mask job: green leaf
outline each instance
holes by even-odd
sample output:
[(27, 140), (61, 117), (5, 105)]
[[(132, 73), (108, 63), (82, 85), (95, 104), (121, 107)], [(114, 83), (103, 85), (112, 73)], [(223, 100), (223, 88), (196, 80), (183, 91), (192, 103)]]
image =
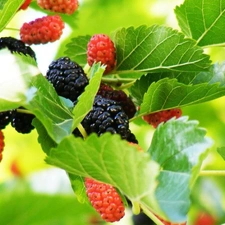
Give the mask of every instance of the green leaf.
[(225, 160), (225, 147), (221, 147), (217, 149), (217, 151), (224, 160)]
[(104, 72), (104, 66), (101, 66), (99, 62), (98, 64), (94, 64), (91, 69), (90, 76), (91, 78), (88, 86), (86, 86), (85, 91), (80, 95), (78, 99), (78, 103), (76, 105), (73, 110), (74, 118), (73, 124), (73, 128), (74, 130), (83, 119), (86, 115), (91, 109), (93, 105), (94, 99), (99, 88), (99, 86), (101, 82), (101, 78)]
[(0, 111), (4, 111), (19, 107), (23, 104), (25, 104), (26, 100), (29, 96), (30, 85), (30, 81), (32, 77), (40, 73), (33, 59), (28, 56), (21, 55), (14, 53), (12, 55), (8, 49), (4, 49), (0, 51), (0, 59), (2, 63), (1, 65), (1, 69), (0, 92)]
[(95, 179), (112, 185), (124, 194), (131, 200), (134, 200), (151, 208), (157, 208), (157, 204), (154, 199), (154, 193), (156, 186), (155, 180), (159, 170), (158, 165), (152, 161), (147, 153), (137, 151), (135, 147), (131, 146), (125, 141), (121, 139), (119, 135), (113, 135), (109, 133), (106, 133), (99, 137), (95, 134), (88, 136), (86, 140), (80, 138), (76, 138), (72, 135), (63, 139), (59, 144), (57, 148), (52, 149), (50, 155), (46, 158), (47, 163), (54, 165), (66, 170), (69, 173), (84, 177), (91, 177)]
[(71, 184), (71, 185), (76, 196), (79, 202), (82, 203), (89, 202), (88, 197), (87, 199), (86, 189), (84, 184), (84, 180), (83, 177), (72, 174), (68, 174)]
[(210, 65), (209, 56), (203, 54), (202, 49), (196, 45), (195, 41), (189, 39), (185, 39), (183, 34), (164, 26), (159, 26), (155, 25), (150, 27), (145, 26), (141, 26), (137, 28), (132, 27), (126, 28), (128, 29), (123, 28), (115, 33), (115, 42), (117, 54), (117, 65), (116, 72), (119, 73), (148, 72), (177, 71), (205, 71)]
[(85, 35), (87, 36), (79, 36), (71, 39), (71, 43), (70, 41), (66, 46), (66, 49), (64, 53), (66, 55), (72, 60), (76, 62), (80, 65), (82, 66), (86, 65), (87, 61), (87, 45), (91, 37), (90, 35)]
[(1, 0), (0, 5), (0, 32), (4, 29), (14, 16), (19, 8), (24, 2), (24, 0)]
[(221, 87), (217, 83), (210, 85), (206, 83), (194, 85), (187, 85), (180, 83), (175, 79), (170, 79), (166, 78), (155, 82), (150, 85), (147, 91), (144, 95), (142, 104), (141, 105), (139, 114), (144, 115), (142, 114), (147, 114), (153, 112), (176, 107), (180, 107), (190, 105), (201, 103), (215, 99), (225, 95), (225, 88)]
[(190, 188), (198, 175), (203, 159), (201, 156), (212, 144), (211, 140), (205, 137), (206, 133), (204, 129), (198, 127), (198, 121), (187, 121), (187, 117), (182, 117), (178, 120), (173, 119), (164, 124), (159, 125), (154, 134), (149, 151), (151, 158), (157, 162), (161, 166), (161, 171), (159, 177), (159, 184), (156, 190), (156, 196), (161, 208), (167, 216), (169, 220), (174, 222), (185, 221), (190, 205)]
[(33, 78), (31, 82), (32, 86), (30, 90), (31, 93), (27, 100), (27, 102), (24, 106), (32, 112), (44, 126), (52, 140), (57, 143), (61, 141), (63, 137), (70, 134), (72, 130), (73, 115), (69, 108), (63, 104), (56, 92), (53, 86), (48, 81), (43, 75), (38, 75)]
[[(217, 95), (211, 99), (215, 98), (220, 97), (223, 95), (223, 91), (222, 91), (225, 85), (225, 62), (220, 62), (222, 63), (216, 63), (211, 66), (209, 71), (201, 72), (182, 72), (178, 73), (176, 72), (172, 72), (164, 73), (166, 72), (158, 73), (150, 73), (144, 76), (143, 76), (134, 83), (130, 89), (129, 89), (131, 94), (136, 101), (139, 106), (142, 102), (145, 94), (148, 90), (151, 84), (156, 83), (161, 80), (165, 78), (170, 78), (171, 81), (173, 78), (177, 79), (178, 83), (182, 83), (186, 85), (190, 85), (193, 84), (195, 85), (200, 84), (204, 85), (202, 87), (208, 83), (209, 87), (212, 88), (212, 84), (218, 85), (219, 89)], [(180, 94), (175, 98), (180, 99)], [(196, 99), (200, 99), (198, 95), (196, 95)], [(194, 88), (198, 86), (194, 86), (193, 89), (194, 91)], [(217, 91), (218, 90), (215, 90), (215, 95)]]
[(39, 135), (38, 137), (38, 141), (41, 145), (43, 151), (48, 155), (50, 151), (50, 149), (57, 146), (56, 142), (52, 140), (52, 139), (49, 135), (46, 129), (40, 121), (36, 118), (34, 118), (32, 122), (32, 125), (34, 125)]
[(197, 44), (201, 46), (218, 45), (224, 45), (225, 41), (225, 32), (224, 28), (225, 18), (225, 0), (186, 0), (181, 6), (177, 6), (175, 10), (176, 16), (181, 29), (187, 36), (197, 40)]

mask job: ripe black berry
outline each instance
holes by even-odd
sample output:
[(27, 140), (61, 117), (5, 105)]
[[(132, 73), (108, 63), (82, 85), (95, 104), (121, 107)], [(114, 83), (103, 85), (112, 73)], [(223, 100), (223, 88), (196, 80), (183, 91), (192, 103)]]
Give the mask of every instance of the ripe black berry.
[(12, 127), (14, 127), (17, 132), (22, 133), (24, 134), (29, 133), (34, 129), (34, 126), (32, 124), (32, 120), (33, 120), (35, 116), (32, 114), (30, 114), (19, 112), (16, 110), (14, 110), (12, 114), (12, 118), (11, 123)]
[(124, 91), (120, 90), (115, 90), (110, 87), (110, 86), (103, 84), (101, 84), (97, 94), (102, 96), (102, 97), (116, 101), (122, 108), (127, 115), (129, 119), (133, 117), (134, 116), (136, 112), (136, 108), (132, 100), (128, 97)]
[(12, 37), (4, 37), (0, 38), (0, 50), (4, 48), (8, 48), (9, 49), (11, 53), (15, 53), (14, 52), (22, 54), (31, 56), (32, 58), (36, 59), (35, 53), (29, 46), (25, 45), (25, 43)]
[(12, 115), (12, 111), (3, 111), (5, 112), (0, 112), (0, 130), (3, 129), (10, 123)]
[(73, 102), (75, 103), (76, 102), (78, 97), (84, 90), (84, 89), (89, 82), (87, 77), (82, 68), (76, 63), (70, 60), (70, 58), (66, 57), (62, 57), (52, 62), (49, 66), (49, 68), (47, 72), (46, 77), (53, 85), (57, 93), (61, 96), (69, 99)]
[(115, 101), (101, 97), (102, 96), (96, 95), (92, 110), (88, 113), (82, 122), (82, 124), (88, 135), (89, 134), (93, 132), (96, 133), (100, 136), (102, 134), (106, 132), (109, 132), (113, 134), (119, 134), (123, 140), (124, 139), (125, 139), (131, 142), (137, 143), (137, 141), (135, 137), (131, 132), (129, 128), (129, 119), (128, 117), (122, 109), (122, 107)]

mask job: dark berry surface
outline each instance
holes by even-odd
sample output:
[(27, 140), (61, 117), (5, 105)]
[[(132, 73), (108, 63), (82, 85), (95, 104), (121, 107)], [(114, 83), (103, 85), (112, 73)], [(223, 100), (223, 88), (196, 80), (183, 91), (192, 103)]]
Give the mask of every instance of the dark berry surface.
[(8, 48), (11, 52), (11, 53), (15, 53), (14, 52), (26, 55), (28, 55), (35, 59), (36, 58), (35, 53), (31, 48), (21, 41), (16, 39), (17, 38), (9, 37), (3, 37), (1, 38), (0, 39), (0, 50), (4, 48)]
[(106, 132), (109, 132), (113, 134), (118, 134), (120, 135), (122, 139), (125, 139), (132, 142), (136, 142), (135, 136), (132, 134), (129, 128), (129, 119), (125, 112), (123, 110), (121, 106), (117, 104), (117, 102), (112, 100), (101, 97), (102, 96), (96, 95), (92, 110), (88, 113), (82, 122), (82, 124), (88, 135), (89, 134), (93, 132), (99, 135), (100, 135)]
[(49, 68), (47, 72), (46, 77), (53, 85), (57, 93), (61, 96), (69, 99), (75, 103), (78, 97), (84, 90), (86, 86), (89, 82), (88, 79), (81, 66), (80, 66), (76, 63), (70, 60), (70, 58), (66, 57), (62, 57), (52, 62), (49, 66)]
[(16, 110), (12, 112), (12, 118), (11, 123), (12, 127), (14, 127), (17, 132), (22, 133), (24, 134), (29, 133), (34, 129), (34, 126), (32, 124), (32, 120), (33, 120), (35, 116), (33, 114), (21, 113)]
[(4, 129), (10, 122), (12, 117), (12, 111), (3, 111), (5, 112), (0, 112), (0, 129)]

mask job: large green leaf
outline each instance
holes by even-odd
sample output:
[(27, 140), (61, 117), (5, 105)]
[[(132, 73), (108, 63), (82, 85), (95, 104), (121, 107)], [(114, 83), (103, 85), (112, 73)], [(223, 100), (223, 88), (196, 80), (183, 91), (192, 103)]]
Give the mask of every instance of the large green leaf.
[(177, 6), (175, 10), (176, 15), (180, 26), (182, 30), (187, 36), (197, 40), (197, 44), (201, 46), (217, 45), (225, 43), (225, 31), (224, 27), (225, 21), (225, 0), (186, 0), (181, 6)]
[(17, 11), (24, 1), (25, 0), (1, 0), (0, 5), (0, 32), (2, 31), (11, 20), (13, 18)]
[(196, 45), (195, 41), (189, 39), (185, 39), (183, 34), (176, 31), (168, 27), (155, 25), (150, 27), (145, 26), (141, 26), (137, 28), (132, 27), (126, 28), (128, 29), (123, 28), (115, 33), (115, 42), (117, 54), (117, 65), (116, 72), (119, 73), (148, 72), (171, 71), (202, 71), (207, 69), (210, 65), (209, 56), (203, 54), (202, 49)]
[[(139, 79), (131, 86), (130, 91), (131, 95), (133, 96), (139, 106), (142, 104), (145, 94), (151, 89), (149, 96), (153, 93), (150, 86), (152, 85), (156, 87), (158, 83), (165, 83), (165, 81), (159, 81), (163, 79), (169, 78), (166, 83), (168, 86), (173, 79), (175, 83), (179, 84), (184, 87), (178, 90), (185, 90), (189, 92), (193, 92), (194, 94), (188, 93), (187, 97), (192, 95), (192, 99), (188, 99), (190, 100), (188, 104), (195, 104), (195, 100), (200, 101), (206, 101), (215, 99), (224, 95), (225, 77), (225, 63), (223, 62), (221, 63), (216, 63), (211, 66), (209, 71), (203, 72), (184, 72), (176, 73), (178, 72), (160, 73), (150, 73), (145, 76), (143, 76)], [(174, 101), (174, 103), (169, 107), (174, 107), (178, 106), (182, 106), (181, 102), (183, 94), (181, 93), (172, 99), (166, 99), (167, 102)], [(211, 91), (204, 91), (206, 86), (208, 86), (209, 90), (213, 90), (215, 91), (214, 95)], [(160, 105), (162, 101), (161, 97), (160, 99), (156, 99)], [(202, 92), (200, 100), (200, 95), (196, 94), (197, 89), (199, 93)], [(206, 95), (203, 98), (203, 93)], [(175, 79), (177, 79), (177, 82), (175, 82)], [(166, 92), (170, 94), (172, 93)], [(148, 103), (150, 102), (148, 99)]]
[[(144, 95), (142, 102), (140, 106), (139, 116), (150, 113), (163, 110), (177, 107), (181, 107), (196, 104), (201, 103), (215, 99), (225, 95), (225, 89), (217, 84), (212, 84), (210, 85), (206, 83), (193, 85), (187, 85), (180, 83), (175, 79), (170, 79), (166, 78), (153, 83), (149, 87), (147, 91)], [(139, 103), (141, 100), (139, 97)]]
[(119, 135), (113, 135), (109, 133), (106, 133), (99, 137), (95, 134), (88, 136), (86, 140), (80, 138), (76, 138), (72, 135), (67, 137), (59, 143), (58, 147), (51, 150), (50, 155), (46, 158), (47, 163), (54, 165), (66, 170), (68, 173), (85, 177), (91, 177), (98, 180), (112, 185), (117, 188), (131, 200), (147, 205), (151, 208), (156, 209), (157, 207), (154, 196), (154, 192), (156, 187), (156, 177), (159, 171), (158, 165), (152, 161), (147, 153), (137, 151), (137, 149), (130, 145), (125, 141), (121, 139)]
[(43, 75), (38, 75), (33, 77), (31, 83), (32, 86), (30, 90), (32, 94), (29, 98), (28, 96), (25, 106), (28, 109), (33, 113), (44, 126), (47, 131), (49, 135), (56, 143), (61, 141), (64, 136), (69, 135), (72, 131), (73, 116), (71, 111), (63, 101), (61, 101), (53, 86), (49, 82)]
[(190, 205), (190, 185), (192, 186), (199, 173), (200, 167), (203, 160), (202, 154), (212, 145), (212, 141), (205, 137), (206, 133), (204, 129), (198, 127), (197, 121), (187, 121), (187, 117), (183, 117), (177, 120), (171, 120), (164, 124), (161, 124), (156, 130), (153, 136), (152, 143), (149, 149), (150, 154), (152, 159), (159, 163), (161, 170), (159, 177), (159, 184), (156, 190), (156, 196), (160, 206), (170, 221), (179, 222), (185, 221)]

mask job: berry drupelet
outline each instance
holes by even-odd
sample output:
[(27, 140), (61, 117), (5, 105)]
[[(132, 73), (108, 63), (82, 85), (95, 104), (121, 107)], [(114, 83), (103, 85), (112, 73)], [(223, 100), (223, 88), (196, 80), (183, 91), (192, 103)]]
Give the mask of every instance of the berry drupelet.
[(51, 82), (55, 89), (58, 94), (59, 95), (66, 98), (70, 99), (72, 102), (76, 103), (77, 99), (79, 96), (84, 90), (87, 85), (88, 85), (89, 81), (81, 66), (80, 66), (75, 62), (71, 61), (69, 57), (62, 57), (50, 63), (46, 76), (46, 77), (50, 83)]

